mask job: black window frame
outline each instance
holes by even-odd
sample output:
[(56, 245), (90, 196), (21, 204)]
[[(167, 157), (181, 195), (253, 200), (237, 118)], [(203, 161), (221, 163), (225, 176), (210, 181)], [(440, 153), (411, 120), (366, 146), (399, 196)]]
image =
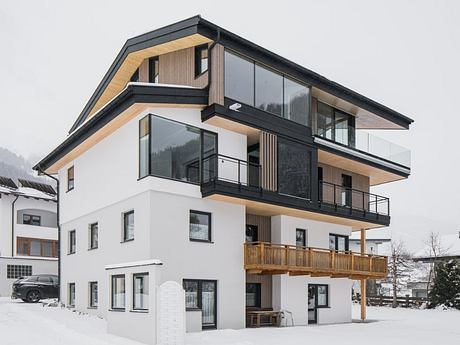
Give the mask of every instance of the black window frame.
[(133, 233), (132, 237), (128, 238), (127, 235), (128, 224), (127, 221), (129, 219), (128, 217), (132, 215), (133, 217), (133, 227), (135, 227), (135, 212), (134, 210), (130, 210), (130, 211), (123, 212), (122, 216), (123, 218), (122, 223), (123, 221), (122, 238), (122, 243), (132, 241), (135, 239), (134, 229), (133, 232)]
[[(330, 303), (329, 292), (329, 285), (327, 284), (312, 284), (308, 283), (308, 286), (315, 286), (315, 294), (316, 292), (315, 301), (315, 307), (316, 309), (325, 308), (330, 308), (329, 301)], [(326, 303), (327, 304), (323, 305), (318, 304), (319, 299), (318, 298), (318, 294), (319, 287), (325, 287), (326, 289)]]
[(338, 238), (344, 238), (345, 240), (345, 250), (343, 251), (348, 252), (349, 250), (349, 236), (345, 235), (342, 235), (333, 233), (329, 233), (329, 235), (328, 239), (330, 240), (330, 237), (334, 237), (335, 245), (335, 249), (328, 248), (331, 250), (339, 251), (338, 246)]
[[(97, 249), (99, 241), (97, 240), (99, 239), (98, 232), (98, 222), (94, 222), (94, 223), (89, 224), (89, 250)], [(93, 232), (96, 231), (96, 239), (97, 237), (96, 243), (93, 243)]]
[[(22, 223), (28, 225), (37, 226), (41, 226), (41, 216), (37, 215), (27, 214), (23, 214), (22, 217)], [(38, 224), (34, 224), (34, 219), (36, 220), (38, 217)], [(27, 221), (26, 222), (25, 217), (29, 217), (29, 221)]]
[(247, 305), (247, 297), (246, 300), (246, 308), (251, 308), (258, 309), (262, 308), (262, 302), (261, 304), (262, 296), (261, 298), (262, 292), (262, 285), (261, 283), (257, 283), (249, 282), (250, 283), (246, 283), (245, 297), (248, 293), (248, 287), (250, 286), (254, 286), (256, 291), (255, 293), (256, 295), (256, 305), (252, 306)]
[(300, 231), (303, 235), (303, 245), (302, 243), (301, 247), (306, 247), (307, 243), (307, 237), (306, 239), (307, 233), (306, 229), (296, 228), (296, 246), (298, 246), (297, 241), (297, 235)]
[[(68, 306), (71, 307), (75, 307), (76, 295), (76, 286), (75, 282), (70, 282), (72, 283), (68, 283), (68, 297), (67, 295), (68, 302)], [(72, 295), (71, 291), (73, 286), (73, 301), (71, 301), (71, 297)]]
[(157, 56), (149, 58), (149, 83), (159, 83), (159, 69), (158, 67), (158, 71), (156, 67), (157, 64), (159, 68), (159, 57)]
[[(200, 211), (191, 209), (190, 211), (189, 209), (189, 241), (194, 242), (213, 243), (212, 240), (212, 213), (210, 212)], [(204, 215), (208, 217), (208, 239), (196, 239), (191, 237), (191, 225), (192, 225), (191, 221), (191, 217), (192, 213), (196, 213), (202, 215)]]
[[(76, 252), (76, 231), (75, 229), (68, 231), (68, 254), (75, 254)], [(73, 242), (72, 244), (72, 240), (73, 238)]]
[[(126, 284), (126, 275), (124, 274), (114, 274), (116, 275), (111, 275), (110, 290), (110, 302), (111, 310), (116, 310), (120, 311), (122, 310), (126, 310)], [(124, 282), (124, 307), (114, 307), (114, 280), (119, 278), (123, 278)]]
[[(210, 53), (208, 44), (202, 44), (204, 45), (195, 46), (194, 50), (195, 70), (195, 78), (199, 77), (205, 73), (209, 70), (209, 55)], [(203, 59), (207, 59), (207, 66), (205, 70), (202, 70), (201, 66), (202, 62)], [(207, 57), (203, 58), (203, 52), (206, 51), (207, 53)]]
[(202, 310), (202, 283), (205, 282), (209, 282), (214, 283), (215, 287), (214, 304), (214, 309), (215, 325), (213, 326), (202, 326), (203, 329), (217, 329), (218, 319), (217, 310), (218, 310), (217, 306), (218, 298), (218, 285), (217, 280), (203, 279), (183, 279), (183, 287), (185, 291), (185, 283), (188, 282), (193, 282), (197, 283), (197, 304), (198, 304), (197, 308), (187, 308), (186, 306), (186, 311), (197, 311)]
[[(74, 189), (75, 185), (74, 183), (75, 177), (75, 170), (73, 165), (67, 169), (67, 192), (68, 192)], [(70, 176), (70, 172), (72, 172), (72, 179)]]
[[(252, 224), (246, 224), (245, 231), (245, 242), (249, 243), (254, 242), (258, 242), (259, 240), (259, 229), (258, 225)], [(253, 238), (254, 239), (250, 242), (247, 241), (248, 233), (249, 231), (253, 231), (253, 235), (255, 229), (255, 239)]]
[[(135, 283), (136, 277), (140, 276), (144, 277), (145, 280), (146, 278), (146, 283), (148, 287), (149, 283), (149, 273), (147, 272), (144, 272), (140, 273), (134, 273), (132, 276), (132, 310), (137, 311), (148, 311), (149, 309), (147, 305), (147, 308), (142, 308), (136, 307), (135, 303), (136, 299), (135, 298), (136, 294), (135, 287)], [(148, 294), (149, 302), (146, 304), (149, 304), (150, 300), (150, 290), (147, 288), (148, 290)]]
[[(98, 282), (99, 281), (90, 281), (89, 284), (89, 303), (89, 308), (93, 308), (94, 309), (98, 308), (99, 295)], [(94, 285), (96, 288), (96, 302), (94, 305), (92, 297), (93, 293), (93, 289)]]

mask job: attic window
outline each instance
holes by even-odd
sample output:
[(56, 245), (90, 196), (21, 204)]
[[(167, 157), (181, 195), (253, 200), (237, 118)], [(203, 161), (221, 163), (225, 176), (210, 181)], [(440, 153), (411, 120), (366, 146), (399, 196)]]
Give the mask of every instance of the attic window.
[(200, 75), (208, 70), (208, 46), (207, 44), (195, 47), (195, 76), (199, 76)]
[(133, 74), (130, 79), (130, 82), (138, 82), (139, 80), (139, 69), (137, 69)]

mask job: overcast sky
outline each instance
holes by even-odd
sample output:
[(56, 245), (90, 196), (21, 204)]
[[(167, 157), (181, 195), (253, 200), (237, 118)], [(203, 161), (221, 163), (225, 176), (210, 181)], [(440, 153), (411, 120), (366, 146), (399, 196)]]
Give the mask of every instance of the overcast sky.
[(415, 123), (409, 131), (382, 131), (379, 135), (411, 149), (413, 173), (408, 180), (374, 188), (374, 192), (391, 197), (392, 225), (389, 232), (394, 238), (403, 236), (409, 249), (415, 250), (421, 246), (425, 236), (431, 230), (446, 234), (460, 231), (460, 116), (457, 105), (460, 95), (460, 1), (292, 1), (276, 2), (277, 6), (271, 6), (269, 1), (230, 1), (94, 1), (2, 1), (0, 8), (0, 40), (1, 44), (0, 67), (0, 145), (35, 160), (44, 155), (61, 142), (126, 40), (132, 36), (199, 14), (206, 19), (373, 99), (414, 119)]

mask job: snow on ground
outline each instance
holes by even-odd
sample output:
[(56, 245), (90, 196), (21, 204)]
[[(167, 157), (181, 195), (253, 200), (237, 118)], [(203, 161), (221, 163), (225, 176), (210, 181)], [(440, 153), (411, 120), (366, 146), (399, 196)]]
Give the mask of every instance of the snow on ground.
[[(270, 328), (210, 331), (187, 334), (186, 345), (292, 345), (296, 344), (351, 345), (397, 345), (401, 344), (408, 345), (441, 345), (460, 344), (460, 311), (452, 310), (430, 310), (394, 309), (383, 307), (368, 307), (369, 323), (359, 323), (281, 328)], [(42, 345), (138, 345), (142, 344), (127, 339), (107, 334), (105, 321), (96, 317), (84, 315), (60, 308), (44, 307), (40, 304), (27, 304), (20, 301), (13, 301), (7, 298), (0, 298), (0, 345), (21, 345), (25, 344)], [(359, 304), (353, 307), (353, 317), (359, 317)]]

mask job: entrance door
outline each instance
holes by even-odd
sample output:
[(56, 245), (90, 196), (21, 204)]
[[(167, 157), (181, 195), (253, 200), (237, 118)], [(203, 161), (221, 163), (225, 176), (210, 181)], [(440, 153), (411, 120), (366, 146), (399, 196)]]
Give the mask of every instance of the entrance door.
[(317, 322), (316, 295), (317, 297), (316, 288), (318, 288), (314, 285), (308, 285), (308, 323), (311, 324), (316, 324)]
[(202, 281), (202, 325), (203, 329), (210, 328), (216, 328), (217, 323), (216, 320), (217, 285), (217, 281)]

